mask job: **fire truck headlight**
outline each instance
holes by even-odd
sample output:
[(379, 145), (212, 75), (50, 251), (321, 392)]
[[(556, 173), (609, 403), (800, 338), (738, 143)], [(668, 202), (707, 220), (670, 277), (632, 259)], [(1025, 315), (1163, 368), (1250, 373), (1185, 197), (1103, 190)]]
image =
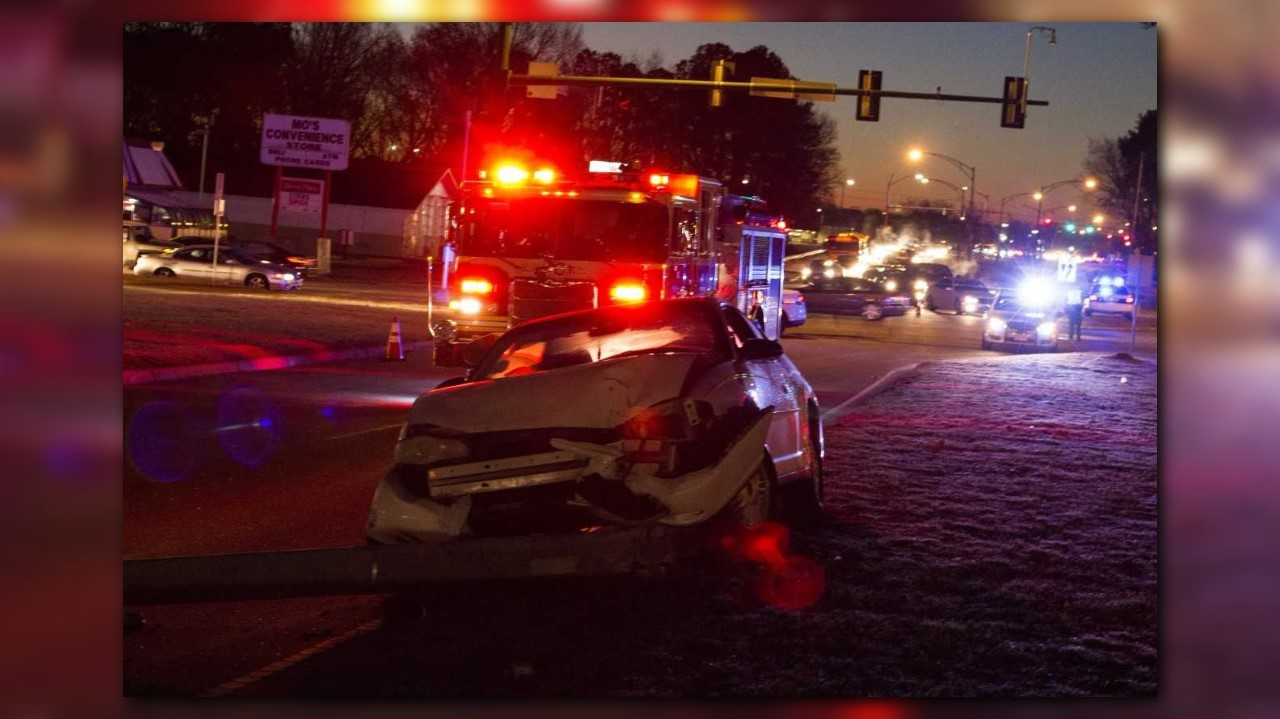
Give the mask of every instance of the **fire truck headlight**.
[(445, 342), (453, 340), (457, 332), (457, 326), (455, 322), (451, 320), (436, 320), (430, 327), (431, 334), (433, 339)]
[(480, 314), (482, 307), (481, 302), (478, 298), (472, 297), (464, 297), (458, 300), (457, 310), (463, 314)]

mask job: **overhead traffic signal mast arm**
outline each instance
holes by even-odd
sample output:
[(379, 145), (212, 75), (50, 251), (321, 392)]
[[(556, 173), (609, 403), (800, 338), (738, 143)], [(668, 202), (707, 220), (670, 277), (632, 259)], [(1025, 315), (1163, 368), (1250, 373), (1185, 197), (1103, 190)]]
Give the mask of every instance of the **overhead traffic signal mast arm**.
[[(798, 92), (806, 92), (806, 87), (793, 88), (796, 81), (786, 79), (771, 79), (764, 83), (758, 79), (751, 81), (720, 81), (708, 80), (559, 75), (551, 76), (542, 76), (511, 74), (508, 79), (512, 85), (565, 85), (584, 86), (623, 85), (685, 87), (709, 90), (782, 91), (794, 88)], [(1006, 98), (968, 95), (884, 90), (866, 90), (859, 88), (823, 88), (822, 93), (840, 96), (894, 98), (1002, 104)], [(1049, 106), (1049, 101), (1027, 100), (1026, 104), (1032, 106)]]

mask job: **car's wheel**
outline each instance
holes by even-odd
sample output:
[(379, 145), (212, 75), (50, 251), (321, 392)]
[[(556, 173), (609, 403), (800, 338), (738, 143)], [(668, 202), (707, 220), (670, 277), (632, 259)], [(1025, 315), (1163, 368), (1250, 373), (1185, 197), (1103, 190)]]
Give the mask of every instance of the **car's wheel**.
[(778, 334), (780, 338), (785, 334), (785, 331), (789, 324), (787, 316), (785, 312), (780, 312), (778, 327)]
[(269, 289), (269, 283), (267, 278), (263, 275), (255, 273), (248, 276), (245, 281), (245, 285), (253, 289)]
[(753, 527), (771, 518), (773, 514), (776, 501), (770, 460), (766, 457), (724, 509), (725, 518), (736, 527)]
[(171, 269), (162, 267), (155, 270), (153, 274), (155, 277), (166, 278), (171, 278), (175, 276), (175, 274)]
[(956, 299), (954, 303), (954, 308), (955, 314), (960, 315), (965, 315), (961, 301), (962, 300)]
[(936, 306), (931, 295), (926, 295), (925, 300), (925, 309), (932, 311), (936, 311)]
[(869, 303), (864, 305), (860, 313), (861, 317), (865, 320), (872, 321), (883, 319), (883, 311), (881, 307), (878, 303)]

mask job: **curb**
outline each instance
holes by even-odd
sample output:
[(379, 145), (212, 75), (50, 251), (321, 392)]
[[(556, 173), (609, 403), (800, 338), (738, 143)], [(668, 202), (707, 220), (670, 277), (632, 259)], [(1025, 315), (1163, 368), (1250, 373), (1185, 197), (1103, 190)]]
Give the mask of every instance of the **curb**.
[[(277, 356), (195, 365), (123, 370), (123, 385), (128, 386), (219, 374), (279, 369), (315, 363), (382, 356), (387, 349), (383, 346), (323, 351), (299, 355)], [(421, 350), (431, 345), (430, 340), (404, 344), (404, 351)]]
[(918, 371), (922, 367), (936, 363), (936, 361), (926, 361), (893, 370), (860, 392), (836, 406), (822, 413), (821, 418), (824, 425), (835, 421), (852, 412), (858, 404), (866, 401), (890, 388), (897, 380), (905, 376)]

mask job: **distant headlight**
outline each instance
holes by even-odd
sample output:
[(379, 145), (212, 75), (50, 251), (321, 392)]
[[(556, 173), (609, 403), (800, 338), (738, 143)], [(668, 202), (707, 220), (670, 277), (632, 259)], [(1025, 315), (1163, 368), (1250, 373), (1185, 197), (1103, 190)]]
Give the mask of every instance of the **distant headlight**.
[(800, 275), (801, 273), (801, 278), (807, 280), (812, 274), (812, 269), (808, 267), (805, 267), (801, 269)]
[(965, 296), (962, 301), (963, 305), (966, 309), (975, 309), (978, 305), (978, 298), (973, 296)]
[(824, 271), (824, 276), (828, 278), (835, 278), (835, 271), (831, 267), (827, 267)]
[(923, 279), (917, 279), (914, 284), (914, 289), (922, 291), (928, 289), (928, 282)]
[(987, 330), (989, 333), (996, 334), (1003, 332), (1006, 327), (1006, 323), (1002, 320), (995, 318), (991, 318), (987, 324)]
[(897, 282), (894, 280), (889, 280), (885, 282), (884, 287), (886, 291), (891, 292), (895, 291), (898, 286)]
[(1045, 322), (1040, 324), (1037, 328), (1039, 335), (1046, 337), (1051, 337), (1057, 334), (1057, 325), (1053, 322)]

